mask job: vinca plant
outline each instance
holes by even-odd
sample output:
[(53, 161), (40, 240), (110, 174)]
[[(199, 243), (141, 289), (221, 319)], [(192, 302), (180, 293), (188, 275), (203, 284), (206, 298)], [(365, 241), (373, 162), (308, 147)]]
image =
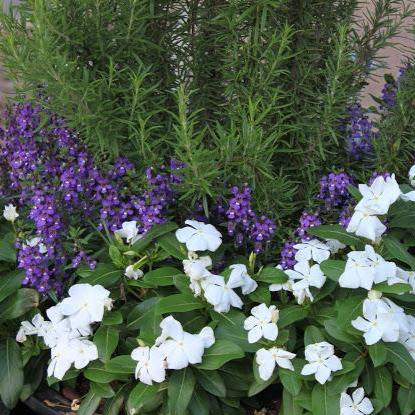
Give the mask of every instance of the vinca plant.
[[(77, 279), (64, 297), (53, 306), (30, 312), (16, 335), (27, 366), (43, 357), (48, 364), (47, 380), (50, 385), (71, 384), (82, 374), (89, 384), (89, 391), (82, 401), (79, 412), (92, 415), (100, 405), (104, 415), (117, 414), (124, 409), (129, 414), (242, 414), (261, 406), (261, 400), (268, 389), (281, 392), (281, 414), (288, 415), (411, 414), (415, 409), (414, 393), (415, 375), (415, 319), (412, 308), (415, 297), (415, 257), (411, 254), (414, 236), (413, 212), (415, 200), (415, 166), (410, 171), (410, 184), (398, 184), (394, 175), (377, 177), (372, 183), (348, 187), (356, 202), (347, 230), (339, 225), (316, 226), (307, 230), (309, 237), (296, 245), (295, 263), (289, 268), (262, 263), (254, 253), (247, 258), (231, 255), (232, 248), (223, 242), (222, 234), (211, 224), (189, 219), (181, 228), (170, 222), (155, 226), (143, 235), (136, 221), (124, 222), (120, 228), (102, 234), (107, 248), (99, 255), (96, 269), (82, 267), (77, 270)], [(9, 217), (11, 206), (4, 212)]]

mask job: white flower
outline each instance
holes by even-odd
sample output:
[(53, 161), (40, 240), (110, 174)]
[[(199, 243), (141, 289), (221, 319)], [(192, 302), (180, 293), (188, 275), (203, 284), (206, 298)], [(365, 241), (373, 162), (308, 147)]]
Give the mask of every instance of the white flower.
[(222, 243), (222, 234), (212, 225), (192, 220), (186, 220), (184, 224), (189, 225), (176, 231), (176, 237), (181, 243), (185, 243), (188, 250), (193, 251), (203, 251), (207, 250), (212, 251), (216, 251)]
[(295, 254), (295, 258), (298, 262), (314, 260), (315, 262), (320, 263), (326, 260), (330, 257), (330, 250), (329, 246), (323, 243), (316, 239), (312, 239), (314, 240), (307, 241), (294, 245), (294, 248), (299, 251)]
[(380, 283), (396, 277), (397, 266), (392, 262), (385, 261), (380, 255), (376, 253), (371, 245), (366, 245), (365, 251), (353, 251), (348, 254), (348, 260), (346, 264), (345, 270), (339, 279), (339, 286), (346, 288), (357, 288), (362, 287), (370, 291), (374, 283)]
[(255, 291), (258, 286), (255, 280), (252, 279), (248, 274), (247, 267), (243, 264), (234, 264), (229, 267), (232, 270), (229, 279), (233, 285), (233, 288), (241, 287), (243, 295), (247, 295)]
[(378, 217), (373, 214), (371, 210), (363, 206), (362, 209), (356, 210), (353, 215), (347, 228), (347, 232), (354, 233), (358, 236), (364, 237), (374, 242), (387, 230), (386, 226), (380, 221)]
[(74, 339), (69, 342), (69, 347), (74, 354), (74, 365), (76, 369), (80, 369), (84, 368), (92, 361), (98, 359), (98, 351), (96, 345), (92, 342), (88, 340), (84, 339)]
[(122, 223), (122, 228), (118, 230), (115, 230), (114, 233), (121, 238), (127, 239), (126, 240), (126, 242), (129, 243), (133, 244), (137, 241), (143, 237), (143, 235), (138, 233), (137, 221), (127, 221)]
[(127, 278), (137, 280), (143, 276), (143, 271), (139, 269), (135, 270), (134, 267), (134, 265), (130, 265), (125, 269), (125, 273), (124, 274)]
[(399, 322), (393, 318), (393, 313), (390, 312), (390, 307), (380, 299), (366, 299), (363, 303), (363, 318), (360, 316), (350, 323), (358, 330), (364, 332), (364, 337), (367, 344), (370, 345), (374, 344), (381, 340), (388, 342), (394, 342), (398, 340), (399, 336)]
[(346, 248), (346, 245), (335, 239), (326, 239), (326, 244), (329, 248), (332, 254), (336, 254), (339, 250)]
[(19, 214), (18, 214), (15, 206), (11, 204), (8, 205), (4, 207), (3, 215), (6, 220), (11, 222), (13, 223), (19, 216)]
[(407, 317), (408, 331), (404, 333), (401, 333), (400, 337), (399, 342), (403, 344), (411, 355), (414, 360), (415, 360), (415, 317), (414, 317), (410, 315), (405, 316)]
[(344, 392), (341, 394), (340, 403), (340, 415), (367, 415), (371, 414), (374, 410), (373, 406), (371, 402), (368, 398), (364, 396), (364, 390), (361, 386), (353, 392), (352, 396), (351, 396)]
[(407, 202), (408, 201), (415, 202), (415, 191), (411, 191), (409, 192), (404, 194), (403, 192), (400, 197), (402, 200)]
[(413, 165), (410, 169), (408, 174), (411, 185), (411, 186), (415, 187), (415, 165)]
[(307, 375), (315, 374), (315, 378), (320, 384), (324, 384), (330, 377), (332, 372), (338, 371), (342, 369), (342, 364), (340, 359), (334, 355), (334, 346), (327, 342), (319, 342), (321, 343), (310, 344), (305, 347), (305, 358), (309, 363), (304, 366), (300, 374)]
[(214, 306), (214, 310), (221, 313), (229, 311), (231, 306), (238, 308), (242, 308), (243, 302), (233, 289), (239, 287), (239, 281), (232, 281), (231, 278), (226, 283), (224, 277), (212, 274), (201, 282), (205, 298), (208, 302)]
[(205, 348), (211, 346), (214, 342), (214, 336), (213, 331), (210, 327), (206, 327), (198, 334), (191, 334), (184, 331), (181, 324), (171, 316), (164, 319), (160, 324), (162, 331), (161, 335), (156, 340), (155, 345), (159, 347), (161, 353), (166, 358), (167, 368), (179, 370), (184, 368), (191, 364), (201, 363)]
[(298, 304), (302, 305), (307, 297), (311, 302), (314, 301), (314, 298), (309, 288), (310, 287), (306, 287), (302, 289), (296, 289), (292, 291), (294, 296), (296, 299)]
[(292, 285), (293, 291), (299, 290), (303, 290), (311, 286), (313, 287), (320, 288), (325, 284), (326, 278), (321, 270), (319, 265), (317, 264), (310, 267), (309, 261), (303, 261), (296, 264), (295, 263), (294, 270), (286, 270), (285, 272), (289, 277), (291, 279), (295, 281)]
[(131, 354), (132, 359), (138, 362), (135, 371), (135, 378), (148, 385), (152, 385), (153, 381), (159, 383), (164, 381), (166, 376), (165, 369), (166, 363), (163, 355), (158, 347), (152, 346), (151, 348), (147, 347), (139, 347), (133, 350)]
[(27, 336), (30, 335), (36, 335), (41, 331), (43, 326), (44, 326), (45, 321), (42, 315), (40, 314), (36, 314), (33, 318), (31, 322), (27, 321), (22, 321), (18, 332), (16, 336), (16, 341), (19, 342), (23, 342), (27, 340)]
[[(285, 283), (276, 283), (269, 285), (269, 290), (272, 292), (280, 291), (282, 290), (291, 292), (292, 290), (292, 284), (293, 280), (288, 279)], [(281, 265), (277, 265), (275, 268), (282, 270), (285, 272), (282, 267)]]
[(33, 247), (38, 246), (39, 248), (39, 253), (44, 254), (48, 252), (47, 248), (46, 247), (42, 242), (42, 239), (39, 237), (33, 237), (29, 239), (27, 239), (25, 244), (23, 244), (23, 248), (27, 247), (25, 246)]
[(89, 284), (76, 284), (69, 289), (69, 297), (63, 300), (60, 305), (60, 310), (64, 315), (69, 316), (70, 324), (73, 329), (81, 328), (87, 326), (92, 323), (102, 321), (105, 307), (110, 310), (112, 305), (112, 301), (109, 297), (110, 292), (101, 286), (97, 285), (93, 286)]
[(201, 281), (211, 275), (210, 271), (206, 268), (212, 265), (212, 259), (208, 256), (204, 256), (199, 258), (189, 254), (189, 259), (183, 261), (183, 265), (185, 274), (189, 277), (191, 282), (189, 286), (195, 295), (195, 296), (199, 296), (201, 293)]
[(363, 197), (356, 206), (355, 210), (369, 210), (372, 214), (379, 215), (383, 215), (387, 213), (390, 206), (392, 204), (398, 199), (401, 194), (399, 186), (395, 178), (395, 174), (385, 179), (383, 176), (378, 176), (374, 181), (370, 187), (364, 184), (359, 184), (359, 190)]
[(273, 347), (268, 350), (264, 349), (265, 348), (259, 349), (256, 353), (256, 362), (258, 365), (259, 375), (262, 380), (266, 381), (270, 379), (275, 368), (276, 364), (280, 367), (290, 370), (294, 371), (294, 368), (290, 360), (294, 358), (296, 355), (285, 350), (277, 347)]
[(69, 347), (68, 339), (63, 339), (58, 342), (56, 346), (51, 349), (51, 358), (52, 358), (48, 367), (47, 373), (49, 377), (53, 376), (61, 381), (65, 374), (70, 368), (75, 358), (75, 351)]
[(276, 306), (272, 305), (268, 308), (264, 303), (252, 308), (251, 313), (252, 315), (245, 320), (244, 325), (245, 330), (248, 330), (248, 339), (249, 343), (256, 343), (259, 339), (263, 337), (269, 340), (276, 340), (278, 336), (278, 330), (277, 323), (279, 315), (279, 311), (277, 310)]

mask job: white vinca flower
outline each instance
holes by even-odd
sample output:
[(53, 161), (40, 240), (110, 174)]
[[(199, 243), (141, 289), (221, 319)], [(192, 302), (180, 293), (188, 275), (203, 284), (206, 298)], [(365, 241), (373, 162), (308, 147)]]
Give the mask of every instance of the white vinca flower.
[(360, 210), (355, 209), (347, 228), (347, 232), (354, 233), (358, 236), (363, 237), (375, 242), (383, 235), (387, 228), (380, 220), (377, 216), (373, 214), (373, 211), (366, 207), (362, 207)]
[(13, 223), (19, 216), (19, 215), (15, 206), (11, 204), (8, 205), (4, 207), (3, 215), (6, 220)]
[(410, 169), (408, 175), (410, 182), (411, 186), (415, 187), (415, 165), (413, 165)]
[(121, 229), (117, 230), (114, 231), (114, 234), (126, 240), (127, 243), (133, 244), (137, 241), (143, 237), (143, 235), (138, 233), (137, 221), (127, 221), (122, 223), (122, 225)]
[(199, 258), (193, 254), (189, 254), (189, 259), (183, 261), (183, 265), (185, 274), (190, 278), (190, 283), (189, 287), (196, 296), (200, 296), (202, 290), (201, 285), (201, 281), (213, 274), (206, 268), (212, 266), (212, 259), (208, 256), (204, 256)]
[(364, 332), (364, 337), (367, 345), (372, 345), (382, 340), (388, 342), (396, 342), (399, 338), (399, 320), (394, 318), (394, 312), (391, 312), (389, 305), (380, 299), (366, 299), (363, 303), (363, 317), (360, 316), (351, 322), (352, 326), (361, 331)]
[(16, 336), (16, 341), (22, 343), (26, 341), (28, 335), (39, 335), (43, 328), (45, 323), (44, 317), (40, 314), (36, 314), (33, 318), (31, 322), (27, 321), (22, 321), (18, 332)]
[(44, 254), (48, 252), (47, 248), (46, 247), (42, 242), (42, 238), (38, 237), (33, 237), (26, 240), (26, 243), (23, 244), (23, 248), (27, 247), (25, 246), (33, 247), (38, 246), (39, 250), (39, 253)]
[(346, 288), (364, 288), (370, 291), (374, 283), (380, 283), (395, 278), (397, 271), (396, 265), (392, 262), (385, 261), (380, 255), (376, 253), (371, 245), (366, 245), (365, 251), (353, 251), (348, 254), (348, 260), (346, 264), (345, 270), (339, 279), (339, 286)]
[(298, 250), (295, 255), (295, 259), (299, 262), (314, 260), (315, 262), (320, 263), (326, 260), (330, 257), (330, 247), (316, 239), (312, 239), (314, 240), (307, 241), (294, 245), (294, 248)]
[(137, 280), (143, 276), (143, 271), (140, 269), (135, 270), (134, 267), (134, 265), (128, 265), (125, 270), (124, 275), (129, 279)]
[(214, 306), (214, 310), (221, 313), (225, 313), (229, 311), (231, 306), (242, 309), (243, 303), (240, 297), (235, 293), (234, 288), (240, 287), (240, 280), (230, 278), (226, 283), (223, 276), (213, 274), (203, 280), (201, 284), (204, 292), (205, 299)]
[(193, 252), (209, 250), (210, 251), (216, 251), (222, 243), (222, 234), (212, 225), (192, 220), (186, 220), (184, 224), (189, 225), (176, 231), (176, 237), (180, 243), (185, 243), (188, 250)]
[(411, 355), (414, 360), (415, 360), (415, 317), (414, 317), (410, 315), (406, 315), (407, 319), (408, 331), (400, 334), (399, 342), (405, 346), (405, 347)]
[(373, 406), (371, 402), (365, 395), (364, 388), (360, 387), (353, 392), (351, 396), (344, 392), (341, 394), (340, 403), (340, 415), (367, 415), (371, 414), (374, 410)]
[(68, 346), (74, 354), (74, 361), (73, 361), (75, 369), (80, 369), (84, 368), (92, 361), (98, 359), (98, 353), (97, 346), (92, 342), (88, 340), (84, 339), (72, 339), (68, 344)]
[(248, 274), (246, 265), (242, 264), (234, 264), (229, 267), (232, 270), (229, 279), (233, 283), (234, 288), (241, 287), (242, 292), (245, 296), (255, 291), (258, 286), (255, 280), (252, 279)]
[(263, 337), (269, 340), (276, 340), (278, 336), (278, 330), (277, 323), (279, 316), (279, 312), (275, 305), (268, 307), (263, 303), (251, 309), (251, 314), (244, 322), (244, 326), (245, 330), (248, 330), (248, 339), (249, 343), (255, 343)]
[[(415, 191), (412, 191), (405, 194), (401, 194), (401, 199), (405, 201), (410, 201), (414, 202), (415, 200)], [(413, 165), (410, 169), (408, 174), (410, 183), (412, 187), (415, 187), (415, 165)]]
[(159, 383), (163, 382), (166, 376), (165, 369), (166, 365), (165, 358), (163, 354), (157, 346), (150, 347), (139, 347), (134, 349), (131, 354), (132, 359), (138, 362), (135, 371), (135, 378), (148, 385), (152, 385), (153, 381)]
[(259, 375), (262, 380), (266, 381), (270, 379), (275, 369), (276, 364), (277, 365), (282, 368), (294, 371), (294, 368), (291, 361), (296, 355), (285, 350), (277, 347), (273, 347), (267, 350), (263, 348), (258, 350), (256, 353), (256, 362), (258, 366)]
[(359, 190), (363, 197), (356, 206), (355, 211), (369, 209), (373, 215), (383, 215), (387, 213), (390, 206), (398, 199), (401, 194), (401, 191), (394, 175), (390, 177), (385, 178), (382, 176), (378, 176), (373, 182), (371, 186), (364, 184), (359, 184)]
[(317, 264), (310, 266), (309, 261), (302, 261), (294, 265), (294, 270), (286, 270), (285, 272), (293, 282), (292, 287), (293, 291), (306, 289), (312, 287), (320, 288), (325, 284), (326, 278), (321, 270), (319, 265)]
[(68, 339), (61, 339), (51, 350), (51, 360), (48, 367), (47, 373), (49, 377), (53, 376), (58, 379), (62, 380), (65, 374), (70, 368), (75, 359), (75, 350), (69, 347)]
[(334, 254), (338, 253), (339, 251), (340, 250), (346, 248), (346, 245), (335, 239), (326, 239), (326, 244), (329, 248), (331, 253)]
[(161, 335), (156, 339), (155, 346), (159, 347), (160, 351), (166, 360), (168, 369), (174, 369), (179, 370), (184, 368), (191, 364), (201, 363), (205, 348), (209, 348), (214, 344), (215, 340), (212, 328), (206, 327), (198, 334), (191, 334), (184, 331), (180, 322), (169, 316), (164, 319), (160, 324), (162, 331)]
[(309, 363), (304, 366), (301, 372), (302, 375), (309, 375), (314, 374), (317, 381), (321, 384), (325, 384), (330, 377), (332, 372), (338, 371), (342, 369), (342, 364), (340, 359), (334, 355), (334, 346), (327, 342), (319, 342), (321, 343), (310, 344), (305, 347), (305, 358)]
[(77, 284), (68, 289), (69, 296), (62, 301), (60, 305), (60, 310), (64, 315), (68, 317), (72, 328), (75, 329), (81, 328), (87, 326), (92, 323), (102, 321), (105, 309), (110, 310), (112, 307), (112, 300), (109, 298), (110, 292), (100, 285), (81, 284)]

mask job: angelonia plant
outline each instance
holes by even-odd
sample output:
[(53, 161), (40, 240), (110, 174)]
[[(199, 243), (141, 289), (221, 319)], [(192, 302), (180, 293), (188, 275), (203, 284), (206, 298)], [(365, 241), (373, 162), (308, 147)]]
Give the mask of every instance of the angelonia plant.
[[(16, 332), (26, 366), (42, 362), (49, 385), (72, 384), (82, 375), (89, 382), (89, 391), (82, 401), (79, 412), (91, 414), (101, 405), (104, 415), (115, 414), (124, 409), (128, 414), (243, 414), (260, 406), (267, 390), (282, 398), (280, 414), (287, 415), (411, 414), (415, 409), (415, 320), (412, 307), (415, 297), (415, 258), (411, 253), (414, 237), (413, 211), (415, 200), (415, 166), (409, 172), (409, 184), (398, 185), (394, 175), (378, 175), (371, 184), (349, 185), (348, 190), (356, 201), (347, 229), (338, 224), (314, 226), (307, 229), (307, 237), (293, 246), (295, 262), (291, 269), (263, 264), (254, 252), (247, 258), (228, 255), (222, 235), (213, 225), (195, 220), (186, 220), (182, 228), (170, 222), (155, 226), (146, 233), (140, 232), (138, 221), (128, 221), (105, 237), (107, 249), (99, 258), (95, 270), (85, 266), (78, 268), (76, 281), (60, 301), (43, 311), (31, 310)], [(3, 210), (5, 219), (13, 223), (18, 213), (12, 205)]]

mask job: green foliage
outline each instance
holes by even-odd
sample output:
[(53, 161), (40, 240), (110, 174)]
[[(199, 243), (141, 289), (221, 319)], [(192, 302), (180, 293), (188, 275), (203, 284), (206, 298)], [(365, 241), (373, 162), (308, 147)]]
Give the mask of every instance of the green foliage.
[[(400, 10), (401, 0), (376, 0), (374, 11), (358, 31), (353, 17), (361, 4), (355, 0), (330, 1), (308, 0), (155, 1), (35, 0), (22, 0), (13, 13), (3, 14), (0, 48), (3, 63), (16, 88), (65, 117), (97, 155), (127, 154), (140, 168), (173, 155), (187, 164), (181, 193), (184, 203), (207, 200), (223, 194), (223, 184), (240, 185), (246, 182), (252, 187), (262, 212), (270, 213), (284, 224), (298, 207), (311, 200), (320, 175), (332, 168), (361, 169), (347, 162), (344, 139), (337, 124), (366, 81), (372, 60), (379, 59), (380, 49), (389, 43), (411, 12), (409, 5)], [(379, 149), (379, 165), (401, 167), (412, 151), (409, 135), (411, 122), (406, 110), (411, 94), (408, 90), (397, 112), (403, 112), (391, 126), (400, 125), (407, 132), (401, 145), (394, 144), (394, 157), (383, 157), (383, 151), (390, 148), (391, 136), (396, 142), (402, 135), (391, 135), (386, 127)], [(42, 92), (52, 98), (46, 102), (36, 89), (40, 84), (48, 87)]]

